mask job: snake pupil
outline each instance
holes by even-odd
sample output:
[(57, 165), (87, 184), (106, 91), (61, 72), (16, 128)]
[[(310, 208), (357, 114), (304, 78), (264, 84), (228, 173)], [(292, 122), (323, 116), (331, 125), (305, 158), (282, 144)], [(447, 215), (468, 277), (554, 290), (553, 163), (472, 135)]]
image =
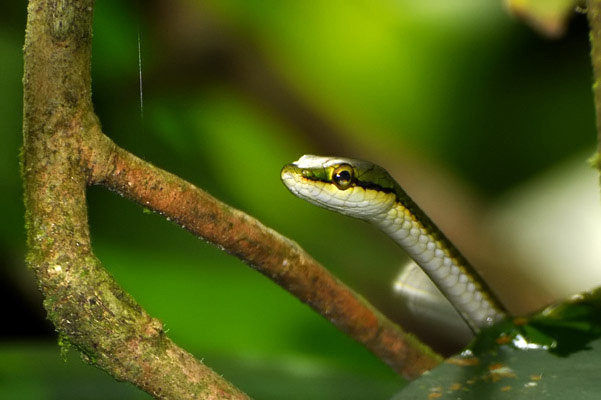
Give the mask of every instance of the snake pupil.
[(339, 189), (344, 190), (350, 187), (353, 179), (353, 170), (351, 166), (347, 164), (344, 164), (337, 167), (334, 171), (332, 177), (333, 182)]

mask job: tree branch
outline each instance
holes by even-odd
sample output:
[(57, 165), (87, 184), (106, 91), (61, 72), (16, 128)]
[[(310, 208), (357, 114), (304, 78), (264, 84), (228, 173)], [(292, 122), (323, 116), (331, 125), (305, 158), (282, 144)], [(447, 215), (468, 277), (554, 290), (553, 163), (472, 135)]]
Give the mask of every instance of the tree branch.
[(84, 156), (90, 168), (91, 182), (101, 184), (168, 218), (192, 233), (215, 245), (240, 259), (268, 277), (311, 307), (357, 341), (364, 345), (398, 372), (409, 378), (413, 378), (432, 368), (440, 362), (440, 357), (419, 341), (390, 321), (363, 299), (336, 278), (295, 243), (279, 234), (248, 215), (223, 203), (191, 184), (138, 158), (115, 145), (98, 128), (92, 130), (93, 138), (84, 148)]
[(28, 264), (35, 274), (40, 288), (45, 297), (44, 305), (57, 330), (81, 350), (87, 361), (107, 371), (117, 379), (129, 381), (158, 398), (245, 399), (245, 395), (166, 337), (161, 322), (148, 315), (128, 294), (124, 292), (102, 267), (91, 251), (85, 194), (87, 180), (80, 155), (83, 136), (97, 121), (93, 118), (90, 94), (90, 56), (93, 1), (32, 0), (29, 4), (24, 54), (24, 144), (22, 166), (24, 184), (28, 246)]
[(601, 0), (588, 0), (587, 5), (587, 13), (590, 29), (591, 55), (591, 59), (594, 77), (593, 90), (596, 114), (598, 145), (597, 168), (601, 171), (601, 161), (599, 160), (601, 152)]
[(28, 262), (44, 295), (49, 318), (60, 332), (79, 348), (89, 361), (121, 380), (128, 380), (158, 398), (246, 398), (246, 396), (177, 346), (165, 335), (161, 323), (147, 314), (107, 273), (93, 254), (90, 243), (85, 196), (86, 184), (101, 184), (173, 220), (186, 229), (238, 257), (276, 282), (313, 308), (405, 376), (414, 378), (440, 362), (440, 357), (387, 319), (333, 276), (294, 243), (266, 227), (253, 218), (220, 202), (191, 184), (140, 159), (119, 148), (102, 133), (91, 103), (90, 72), (91, 28), (94, 1), (30, 0), (25, 46), (23, 172), (29, 252)]

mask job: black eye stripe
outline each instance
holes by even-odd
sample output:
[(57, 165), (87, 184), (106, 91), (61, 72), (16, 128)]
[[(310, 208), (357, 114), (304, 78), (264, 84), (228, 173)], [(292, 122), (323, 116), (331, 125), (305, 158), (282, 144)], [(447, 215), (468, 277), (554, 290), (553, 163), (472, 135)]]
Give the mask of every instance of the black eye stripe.
[[(357, 186), (368, 190), (372, 190), (379, 191), (385, 193), (396, 193), (394, 189), (381, 186), (375, 183), (366, 181), (362, 181), (355, 178), (350, 186)], [(312, 176), (303, 176), (303, 178), (309, 181), (320, 182), (328, 184), (332, 184), (334, 182), (324, 179), (320, 179), (316, 177)], [(402, 200), (397, 200), (400, 201)]]
[(355, 185), (363, 188), (367, 190), (373, 190), (385, 193), (393, 193), (397, 194), (393, 188), (387, 188), (371, 182), (360, 181), (356, 180), (358, 181), (355, 181)]
[[(311, 169), (301, 169), (300, 174), (304, 180), (336, 185), (339, 189), (344, 190), (356, 186), (368, 190), (373, 190), (385, 193), (387, 194), (392, 193), (397, 196), (397, 201), (403, 202), (402, 198), (399, 197), (394, 188), (390, 187), (384, 187), (374, 182), (361, 180), (360, 178), (373, 170), (373, 167), (361, 172), (360, 170), (358, 174), (350, 164), (342, 164), (335, 166), (330, 180), (320, 177), (312, 172)], [(347, 181), (350, 179), (346, 186), (340, 187), (340, 181), (342, 180)]]

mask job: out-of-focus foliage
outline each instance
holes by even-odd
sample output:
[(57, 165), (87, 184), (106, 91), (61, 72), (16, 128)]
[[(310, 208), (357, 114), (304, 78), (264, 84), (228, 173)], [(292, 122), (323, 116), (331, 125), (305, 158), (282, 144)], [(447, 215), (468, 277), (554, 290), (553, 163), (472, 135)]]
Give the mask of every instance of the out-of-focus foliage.
[[(93, 97), (105, 132), (124, 148), (185, 178), (293, 239), (375, 304), (393, 315), (396, 307), (390, 288), (403, 256), (385, 237), (367, 226), (323, 211), (292, 197), (279, 182), (280, 167), (306, 153), (334, 152), (343, 155), (393, 160), (410, 155), (430, 161), (456, 175), (485, 198), (493, 198), (593, 143), (593, 115), (585, 18), (577, 18), (565, 38), (553, 42), (542, 39), (506, 14), (500, 1), (409, 0), (300, 2), (222, 0), (127, 2), (104, 0), (96, 3), (93, 56)], [(291, 392), (305, 398), (385, 398), (401, 387), (402, 381), (384, 365), (290, 295), (236, 259), (200, 241), (175, 226), (100, 188), (89, 190), (90, 223), (95, 251), (114, 276), (148, 311), (165, 322), (169, 336), (256, 398), (292, 398)], [(108, 376), (92, 373), (72, 353), (66, 366), (62, 364), (54, 335), (42, 321), (43, 310), (24, 265), (23, 215), (17, 157), (21, 139), (21, 82), (25, 3), (8, 1), (0, 18), (0, 129), (3, 133), (0, 148), (1, 206), (5, 213), (0, 229), (5, 303), (14, 305), (0, 349), (0, 397), (63, 398), (73, 389), (82, 398), (107, 398), (97, 385), (110, 385)], [(138, 45), (141, 50), (144, 107), (140, 106)], [(114, 397), (136, 396), (116, 382)], [(52, 359), (57, 367), (33, 369)], [(40, 381), (40, 387), (15, 384), (24, 381)], [(308, 130), (307, 121), (325, 129)]]
[(551, 0), (543, 2), (535, 0), (505, 0), (510, 11), (527, 22), (534, 28), (543, 34), (552, 37), (560, 36), (564, 34), (570, 18), (576, 10), (584, 11), (584, 1), (578, 0)]

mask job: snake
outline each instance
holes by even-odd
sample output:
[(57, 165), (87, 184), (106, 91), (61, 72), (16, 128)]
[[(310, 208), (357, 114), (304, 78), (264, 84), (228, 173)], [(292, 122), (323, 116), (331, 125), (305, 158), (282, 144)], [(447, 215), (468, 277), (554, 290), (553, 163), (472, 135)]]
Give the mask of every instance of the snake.
[(323, 208), (366, 221), (378, 227), (400, 246), (423, 270), (461, 316), (475, 334), (506, 317), (506, 310), (482, 278), (459, 251), (391, 176), (385, 169), (371, 162), (347, 158), (303, 155), (300, 159), (283, 167), (281, 171), (281, 180), (291, 193), (298, 197)]

